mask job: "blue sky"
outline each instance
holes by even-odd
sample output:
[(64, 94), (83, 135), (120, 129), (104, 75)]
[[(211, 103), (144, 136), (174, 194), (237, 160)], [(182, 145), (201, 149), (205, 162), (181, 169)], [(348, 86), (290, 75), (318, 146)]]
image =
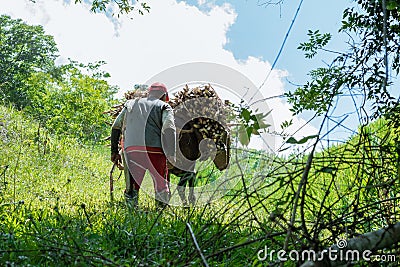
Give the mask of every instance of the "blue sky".
[[(333, 57), (326, 54), (323, 56), (317, 56), (314, 60), (305, 59), (302, 52), (297, 49), (298, 45), (302, 42), (307, 41), (307, 34), (308, 30), (319, 30), (323, 33), (327, 32), (331, 33), (333, 37), (328, 47), (339, 51), (345, 49), (345, 44), (346, 38), (343, 34), (339, 34), (338, 30), (341, 25), (342, 13), (344, 9), (353, 3), (349, 0), (306, 0), (284, 1), (279, 5), (272, 5), (261, 4), (268, 1), (259, 0), (257, 1), (245, 0), (225, 1), (217, 0), (212, 3), (221, 4), (227, 2), (233, 6), (238, 15), (236, 20), (227, 33), (229, 41), (225, 46), (226, 49), (232, 52), (236, 59), (240, 60), (244, 60), (249, 56), (259, 57), (272, 63), (276, 58), (298, 8), (300, 7), (298, 14), (286, 41), (282, 52), (276, 64), (276, 68), (289, 70), (290, 75), (287, 79), (296, 84), (301, 84), (305, 82), (307, 78), (307, 73), (314, 68), (325, 65), (324, 61), (329, 63)], [(185, 2), (203, 9), (207, 9), (203, 5), (199, 5), (197, 0), (190, 0)]]

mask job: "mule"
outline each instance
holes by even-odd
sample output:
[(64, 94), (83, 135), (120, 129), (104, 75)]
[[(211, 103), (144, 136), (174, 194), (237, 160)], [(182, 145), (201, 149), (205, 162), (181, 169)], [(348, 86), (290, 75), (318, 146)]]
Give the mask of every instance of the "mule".
[[(194, 192), (195, 178), (196, 180), (195, 164), (197, 160), (204, 160), (210, 157), (213, 157), (213, 164), (221, 171), (226, 169), (229, 163), (230, 155), (230, 136), (228, 130), (225, 130), (217, 141), (217, 147), (214, 152), (206, 146), (202, 147), (201, 144), (205, 139), (198, 128), (194, 127), (194, 121), (192, 120), (186, 123), (182, 126), (179, 122), (179, 118), (176, 118), (176, 123), (179, 134), (177, 144), (178, 145), (177, 154), (177, 166), (181, 166), (181, 168), (168, 164), (168, 181), (170, 181), (169, 175), (172, 173), (180, 178), (177, 191), (184, 206), (188, 206), (188, 200), (190, 205), (195, 205), (196, 199)], [(185, 189), (188, 184), (189, 188), (189, 195), (187, 200), (186, 198)]]

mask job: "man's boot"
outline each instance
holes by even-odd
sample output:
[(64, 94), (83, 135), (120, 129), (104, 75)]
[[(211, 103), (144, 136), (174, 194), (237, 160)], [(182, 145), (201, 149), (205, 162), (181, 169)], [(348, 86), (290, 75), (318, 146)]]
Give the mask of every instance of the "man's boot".
[(125, 195), (126, 204), (129, 209), (137, 209), (138, 207), (138, 202), (139, 192), (136, 190), (126, 192), (125, 190), (124, 197)]
[(169, 204), (170, 198), (171, 197), (170, 192), (164, 191), (162, 192), (156, 192), (155, 194), (155, 198), (156, 208), (160, 209), (164, 209)]

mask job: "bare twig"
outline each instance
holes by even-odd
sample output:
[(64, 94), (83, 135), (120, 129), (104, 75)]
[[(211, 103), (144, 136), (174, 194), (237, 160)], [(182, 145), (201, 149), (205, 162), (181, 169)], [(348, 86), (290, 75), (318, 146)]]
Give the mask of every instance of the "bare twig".
[(6, 166), (1, 166), (0, 168), (3, 168), (2, 174), (1, 174), (3, 177), (3, 182), (4, 190), (8, 189), (7, 188), (6, 174), (7, 168), (8, 170), (9, 165), (4, 165)]
[(89, 215), (86, 210), (86, 206), (83, 202), (81, 205), (82, 210), (83, 209), (85, 217), (86, 217), (88, 223), (90, 228), (92, 228), (92, 223), (91, 223)]
[(186, 224), (188, 229), (190, 233), (194, 244), (202, 260), (203, 264), (205, 267), (209, 267), (209, 266), (206, 259), (201, 250), (198, 244), (195, 236), (189, 223), (187, 222)]

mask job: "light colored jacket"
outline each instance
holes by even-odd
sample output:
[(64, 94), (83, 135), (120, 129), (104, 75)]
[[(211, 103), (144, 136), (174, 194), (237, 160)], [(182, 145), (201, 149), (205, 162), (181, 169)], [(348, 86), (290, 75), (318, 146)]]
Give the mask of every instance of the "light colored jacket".
[(113, 123), (112, 128), (122, 130), (124, 147), (125, 148), (133, 146), (136, 147), (151, 147), (162, 148), (164, 152), (167, 156), (175, 156), (176, 142), (176, 130), (173, 111), (170, 105), (156, 98), (148, 97), (128, 100), (125, 104), (124, 108)]

